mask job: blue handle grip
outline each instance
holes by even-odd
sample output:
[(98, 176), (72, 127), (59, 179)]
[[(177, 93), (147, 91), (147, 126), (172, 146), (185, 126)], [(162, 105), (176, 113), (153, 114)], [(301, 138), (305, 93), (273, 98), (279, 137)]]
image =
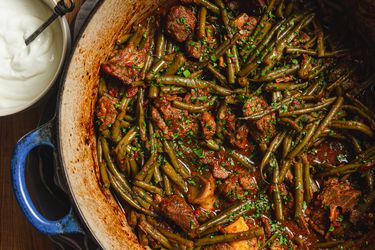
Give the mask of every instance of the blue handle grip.
[(19, 140), (15, 147), (11, 161), (11, 175), (14, 193), (17, 200), (22, 211), (28, 220), (36, 229), (45, 234), (52, 235), (75, 233), (82, 233), (83, 231), (73, 214), (73, 210), (71, 208), (67, 215), (60, 219), (55, 221), (48, 220), (39, 213), (35, 207), (31, 199), (26, 185), (25, 174), (25, 170), (27, 157), (31, 150), (39, 146), (45, 145), (55, 149), (52, 139), (53, 121), (50, 121), (34, 131), (31, 132)]

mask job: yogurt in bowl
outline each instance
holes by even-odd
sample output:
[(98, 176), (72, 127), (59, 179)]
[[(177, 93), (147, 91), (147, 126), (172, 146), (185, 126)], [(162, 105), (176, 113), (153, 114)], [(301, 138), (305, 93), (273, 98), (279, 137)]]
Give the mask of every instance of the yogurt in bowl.
[(69, 29), (65, 18), (60, 18), (57, 20), (33, 41), (29, 46), (26, 46), (25, 39), (37, 29), (52, 13), (52, 9), (55, 5), (54, 1), (44, 2), (40, 0), (1, 0), (0, 3), (0, 104), (0, 116), (10, 115), (28, 108), (40, 99), (50, 88), (61, 70), (66, 52), (69, 46), (70, 38)]

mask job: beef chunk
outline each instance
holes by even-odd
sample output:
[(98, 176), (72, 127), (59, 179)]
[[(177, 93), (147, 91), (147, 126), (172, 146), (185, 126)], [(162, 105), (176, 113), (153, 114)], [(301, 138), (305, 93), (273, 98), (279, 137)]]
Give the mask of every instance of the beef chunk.
[(216, 33), (217, 35), (216, 29), (214, 25), (208, 24), (206, 27), (206, 35), (204, 39), (201, 39), (197, 41), (193, 41), (192, 39), (187, 40), (186, 45), (186, 50), (189, 55), (193, 58), (197, 59), (201, 59), (204, 55), (205, 54), (207, 55), (216, 45)]
[(254, 194), (257, 190), (257, 183), (255, 177), (254, 177), (247, 172), (241, 169), (238, 169), (235, 174), (230, 175), (230, 177), (226, 179), (223, 183), (219, 184), (218, 188), (219, 192), (229, 200), (232, 201), (240, 200), (247, 196), (248, 195)]
[[(250, 133), (254, 139), (260, 143), (268, 143), (274, 136), (276, 132), (275, 123), (276, 119), (275, 114), (271, 114), (263, 117), (257, 120), (251, 124), (254, 130), (250, 130)], [(244, 109), (243, 111), (245, 116), (250, 116), (254, 114), (258, 113), (268, 108), (269, 108), (267, 103), (263, 97), (259, 96), (254, 96), (246, 101), (244, 105)]]
[(249, 37), (256, 26), (257, 24), (257, 20), (256, 18), (252, 16), (249, 16), (245, 13), (243, 13), (237, 17), (236, 18), (233, 22), (233, 26), (234, 25), (241, 35), (242, 39), (240, 39), (240, 42), (245, 40)]
[(167, 17), (166, 26), (167, 24), (167, 29), (168, 33), (172, 36), (179, 42), (183, 42), (191, 35), (195, 28), (196, 24), (196, 18), (193, 12), (188, 8), (181, 5), (177, 6), (175, 6), (171, 8)]
[(201, 118), (201, 123), (203, 134), (205, 139), (208, 140), (212, 138), (216, 131), (216, 125), (215, 118), (208, 112), (203, 112)]
[(118, 113), (115, 107), (115, 104), (113, 100), (107, 96), (103, 96), (99, 99), (98, 104), (97, 117), (101, 123), (100, 130), (102, 131), (106, 129), (110, 125), (114, 123), (116, 119)]
[(235, 134), (235, 135), (230, 138), (230, 142), (235, 146), (236, 146), (241, 149), (247, 149), (249, 146), (249, 142), (248, 138), (249, 130), (248, 126), (244, 125), (241, 125), (236, 129)]
[(110, 58), (103, 66), (103, 70), (110, 75), (116, 77), (126, 84), (130, 84), (131, 82), (141, 80), (141, 71), (144, 66), (144, 62), (146, 61), (147, 55), (147, 51), (149, 47), (148, 45), (142, 49), (138, 50), (133, 44), (129, 44), (128, 46), (121, 50), (115, 50), (110, 57)]
[(192, 208), (188, 205), (184, 199), (177, 195), (173, 195), (166, 198), (162, 198), (162, 199), (159, 205), (161, 213), (166, 217), (171, 220), (183, 230), (193, 235), (194, 235), (196, 230), (199, 226), (199, 224), (195, 216), (194, 216)]
[(187, 111), (175, 108), (170, 103), (165, 96), (163, 96), (155, 102), (155, 106), (157, 109), (153, 108), (151, 113), (153, 119), (156, 123), (159, 129), (161, 129), (166, 139), (181, 138), (187, 135), (190, 131), (195, 134), (197, 133), (198, 129), (198, 125), (196, 119), (190, 115), (189, 115)]
[(341, 182), (336, 178), (329, 178), (324, 184), (324, 188), (319, 198), (321, 199), (322, 205), (330, 208), (330, 213), (329, 218), (332, 223), (336, 222), (338, 217), (342, 213), (351, 212), (356, 204), (358, 203), (359, 197), (362, 193), (360, 191), (353, 188), (349, 182), (345, 181), (346, 182)]

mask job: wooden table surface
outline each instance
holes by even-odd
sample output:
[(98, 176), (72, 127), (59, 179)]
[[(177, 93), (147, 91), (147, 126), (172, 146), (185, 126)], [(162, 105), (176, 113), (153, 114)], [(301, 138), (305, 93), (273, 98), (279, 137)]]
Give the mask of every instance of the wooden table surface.
[[(28, 222), (19, 208), (12, 191), (10, 176), (10, 159), (14, 146), (19, 139), (25, 134), (37, 127), (38, 122), (42, 116), (43, 106), (47, 100), (42, 100), (33, 108), (19, 114), (5, 117), (0, 117), (0, 249), (8, 250), (9, 249), (25, 249), (29, 250), (36, 249), (54, 249), (54, 245), (49, 238), (35, 230)], [(80, 6), (85, 0), (75, 0), (76, 6), (75, 11), (67, 16), (70, 23), (71, 23)]]

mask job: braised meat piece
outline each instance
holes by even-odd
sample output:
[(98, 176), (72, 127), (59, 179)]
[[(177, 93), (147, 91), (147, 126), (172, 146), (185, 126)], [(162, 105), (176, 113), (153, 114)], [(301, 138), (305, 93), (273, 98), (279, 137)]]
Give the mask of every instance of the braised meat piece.
[(242, 41), (248, 40), (246, 39), (249, 37), (256, 26), (257, 24), (257, 20), (255, 17), (247, 15), (246, 13), (243, 13), (237, 17), (233, 22), (233, 24), (237, 30), (238, 30), (241, 35), (240, 43), (242, 39)]
[(214, 25), (208, 24), (206, 27), (206, 37), (197, 41), (195, 41), (191, 39), (187, 40), (186, 45), (186, 50), (189, 55), (193, 58), (197, 59), (201, 59), (203, 56), (208, 54), (216, 45), (216, 30)]
[(188, 205), (184, 199), (177, 195), (173, 195), (162, 199), (159, 205), (161, 213), (166, 217), (171, 220), (183, 230), (188, 233), (194, 235), (196, 230), (199, 226), (199, 224), (195, 216), (194, 216), (192, 208)]
[(190, 115), (189, 115), (187, 111), (179, 109), (172, 107), (171, 103), (169, 102), (165, 96), (161, 96), (155, 103), (155, 107), (158, 109), (153, 108), (151, 114), (153, 119), (157, 125), (159, 129), (163, 132), (165, 138), (170, 139), (175, 138), (173, 139), (181, 138), (187, 135), (190, 131), (195, 134), (196, 134), (198, 130), (198, 125), (196, 119)]
[(224, 182), (218, 185), (218, 188), (219, 192), (229, 200), (232, 201), (240, 200), (249, 195), (253, 194), (257, 192), (257, 183), (255, 177), (251, 175), (247, 172), (241, 169), (237, 169), (236, 173), (231, 174)]
[(322, 201), (322, 205), (330, 208), (330, 213), (329, 218), (332, 223), (336, 222), (340, 214), (343, 213), (351, 212), (356, 204), (358, 203), (360, 195), (361, 195), (361, 191), (354, 189), (350, 183), (346, 181), (340, 181), (336, 178), (329, 178), (324, 184), (324, 188), (322, 192), (319, 197)]
[(97, 117), (101, 123), (99, 130), (102, 131), (108, 128), (108, 126), (114, 123), (116, 119), (118, 113), (115, 107), (115, 104), (113, 100), (107, 96), (103, 96), (99, 99), (98, 104)]
[[(276, 132), (275, 124), (276, 120), (275, 114), (271, 114), (263, 117), (257, 120), (250, 125), (256, 129), (250, 131), (250, 133), (255, 140), (261, 143), (268, 143), (274, 136)], [(269, 108), (267, 103), (264, 97), (258, 96), (254, 96), (247, 100), (244, 105), (243, 111), (245, 116), (250, 116), (257, 113), (261, 112), (266, 109)]]
[(241, 149), (247, 149), (249, 146), (249, 142), (248, 138), (249, 130), (248, 126), (244, 125), (240, 125), (236, 130), (234, 136), (233, 135), (230, 139), (230, 143), (237, 147)]
[(130, 44), (122, 50), (115, 50), (110, 57), (110, 58), (103, 66), (103, 70), (110, 75), (116, 77), (122, 81), (123, 83), (128, 84), (132, 83), (133, 81), (137, 81), (141, 80), (141, 71), (144, 66), (144, 62), (146, 61), (147, 56), (147, 52), (149, 48), (148, 44), (145, 45), (145, 47), (139, 50), (132, 44)]
[(208, 140), (212, 138), (216, 131), (216, 125), (215, 118), (208, 112), (203, 112), (201, 118), (201, 125), (203, 133), (205, 139)]
[(171, 8), (168, 14), (166, 22), (167, 29), (168, 33), (172, 36), (179, 42), (183, 42), (191, 35), (195, 28), (196, 24), (196, 18), (194, 13), (188, 8), (184, 6), (180, 5), (179, 6), (175, 6)]

